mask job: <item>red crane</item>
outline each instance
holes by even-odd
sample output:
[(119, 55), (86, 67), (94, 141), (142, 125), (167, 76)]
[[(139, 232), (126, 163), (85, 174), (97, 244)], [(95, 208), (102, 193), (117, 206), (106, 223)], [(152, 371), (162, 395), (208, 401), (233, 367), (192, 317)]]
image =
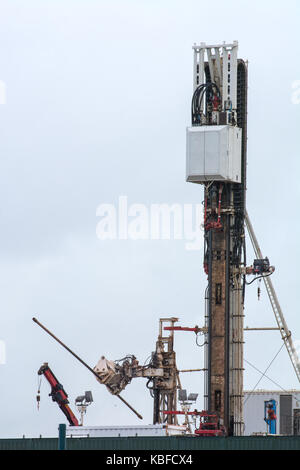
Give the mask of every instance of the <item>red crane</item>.
[[(59, 382), (48, 365), (48, 363), (44, 363), (40, 368), (37, 375), (44, 375), (51, 387), (51, 393), (48, 395), (51, 396), (53, 401), (57, 403), (59, 407), (66, 417), (69, 422), (70, 426), (79, 426), (79, 423), (76, 417), (68, 405), (69, 403), (68, 396), (63, 387)], [(37, 399), (39, 402), (39, 394)]]

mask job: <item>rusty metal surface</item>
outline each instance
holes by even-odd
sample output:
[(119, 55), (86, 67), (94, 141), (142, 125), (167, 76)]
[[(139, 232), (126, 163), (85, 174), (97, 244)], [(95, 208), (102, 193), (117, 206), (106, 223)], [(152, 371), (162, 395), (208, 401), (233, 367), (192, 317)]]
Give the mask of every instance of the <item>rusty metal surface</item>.
[[(212, 261), (211, 290), (211, 307), (210, 340), (211, 344), (210, 357), (210, 411), (215, 411), (219, 413), (220, 417), (224, 419), (225, 412), (226, 382), (226, 358), (227, 354), (226, 347), (226, 304), (225, 300), (226, 284), (226, 227), (223, 231), (212, 233), (212, 242), (213, 246)], [(217, 302), (216, 294), (218, 289), (217, 286), (220, 286), (221, 295)], [(220, 399), (218, 404), (216, 398), (219, 394)]]

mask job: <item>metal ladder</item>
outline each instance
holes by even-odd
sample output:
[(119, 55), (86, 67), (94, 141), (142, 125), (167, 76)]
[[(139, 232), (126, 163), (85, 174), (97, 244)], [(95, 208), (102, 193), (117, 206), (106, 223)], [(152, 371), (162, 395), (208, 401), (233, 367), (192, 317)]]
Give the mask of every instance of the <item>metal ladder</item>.
[[(263, 277), (265, 285), (271, 304), (275, 317), (281, 336), (284, 342), (289, 355), (296, 374), (300, 383), (300, 363), (298, 355), (293, 343), (291, 335), (291, 331), (289, 330), (287, 325), (281, 308), (274, 288), (270, 277)], [(258, 259), (263, 259), (262, 253), (260, 248), (251, 223), (248, 214), (245, 210), (245, 219), (246, 225), (253, 248), (256, 255)]]

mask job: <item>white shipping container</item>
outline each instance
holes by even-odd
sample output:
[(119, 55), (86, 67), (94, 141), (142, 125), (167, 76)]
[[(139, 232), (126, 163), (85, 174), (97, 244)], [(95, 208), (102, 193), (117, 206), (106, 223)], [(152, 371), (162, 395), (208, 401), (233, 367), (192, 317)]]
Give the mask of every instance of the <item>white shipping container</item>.
[(214, 180), (219, 181), (241, 183), (241, 145), (242, 131), (240, 128), (227, 125), (217, 126), (195, 126), (187, 128), (186, 170), (186, 180), (190, 182), (201, 183)]
[(125, 437), (148, 436), (161, 436), (186, 434), (187, 430), (186, 426), (181, 426), (162, 424), (155, 425), (148, 425), (126, 426), (68, 426), (65, 434), (69, 437)]

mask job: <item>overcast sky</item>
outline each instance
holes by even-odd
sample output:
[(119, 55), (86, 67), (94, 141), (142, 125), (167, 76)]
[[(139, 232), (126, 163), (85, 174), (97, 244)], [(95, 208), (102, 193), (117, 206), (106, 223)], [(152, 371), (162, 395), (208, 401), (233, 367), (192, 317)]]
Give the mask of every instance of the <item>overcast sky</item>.
[[(263, 1), (135, 0), (86, 0), (0, 1), (0, 76), (3, 102), (0, 106), (0, 200), (1, 240), (0, 285), (1, 299), (0, 338), (6, 344), (6, 364), (0, 366), (1, 401), (0, 412), (0, 437), (57, 436), (57, 426), (66, 419), (48, 396), (49, 384), (43, 380), (40, 412), (36, 409), (37, 371), (46, 360), (67, 391), (73, 408), (75, 396), (92, 389), (95, 401), (88, 410), (86, 425), (142, 424), (121, 402), (107, 392), (86, 369), (34, 324), (31, 319), (34, 315), (93, 367), (102, 354), (113, 360), (132, 352), (142, 363), (154, 349), (160, 316), (178, 316), (183, 326), (203, 325), (205, 277), (202, 266), (202, 251), (187, 251), (184, 240), (123, 240), (101, 241), (96, 237), (97, 207), (103, 203), (117, 204), (120, 195), (127, 195), (129, 204), (174, 203), (202, 203), (203, 187), (185, 182), (185, 129), (190, 123), (190, 105), (192, 90), (192, 44), (204, 41), (208, 43), (239, 40), (239, 57), (249, 60), (248, 155), (248, 181), (247, 206), (263, 252), (277, 268), (272, 278), (294, 340), (300, 340), (299, 299), (299, 202), (299, 125), (300, 105), (293, 94), (300, 78), (299, 33), (300, 6), (298, 0)], [(246, 332), (245, 358), (261, 370), (265, 369), (281, 346), (280, 334), (276, 332)], [(275, 320), (264, 290), (258, 303), (255, 283), (247, 289), (245, 324), (249, 326), (275, 326)], [(192, 333), (177, 333), (175, 343), (179, 368), (203, 368), (203, 356)], [(152, 402), (143, 379), (136, 379), (122, 394), (143, 415), (145, 424), (152, 423)], [(300, 388), (287, 353), (284, 348), (267, 374), (285, 389)], [(192, 392), (203, 393), (203, 376), (197, 373), (182, 377), (183, 386)], [(260, 375), (245, 363), (245, 389), (252, 389)], [(264, 378), (258, 387), (272, 389), (276, 386)], [(248, 263), (253, 262), (253, 252), (248, 248)], [(196, 406), (201, 409), (203, 404), (201, 397)]]

